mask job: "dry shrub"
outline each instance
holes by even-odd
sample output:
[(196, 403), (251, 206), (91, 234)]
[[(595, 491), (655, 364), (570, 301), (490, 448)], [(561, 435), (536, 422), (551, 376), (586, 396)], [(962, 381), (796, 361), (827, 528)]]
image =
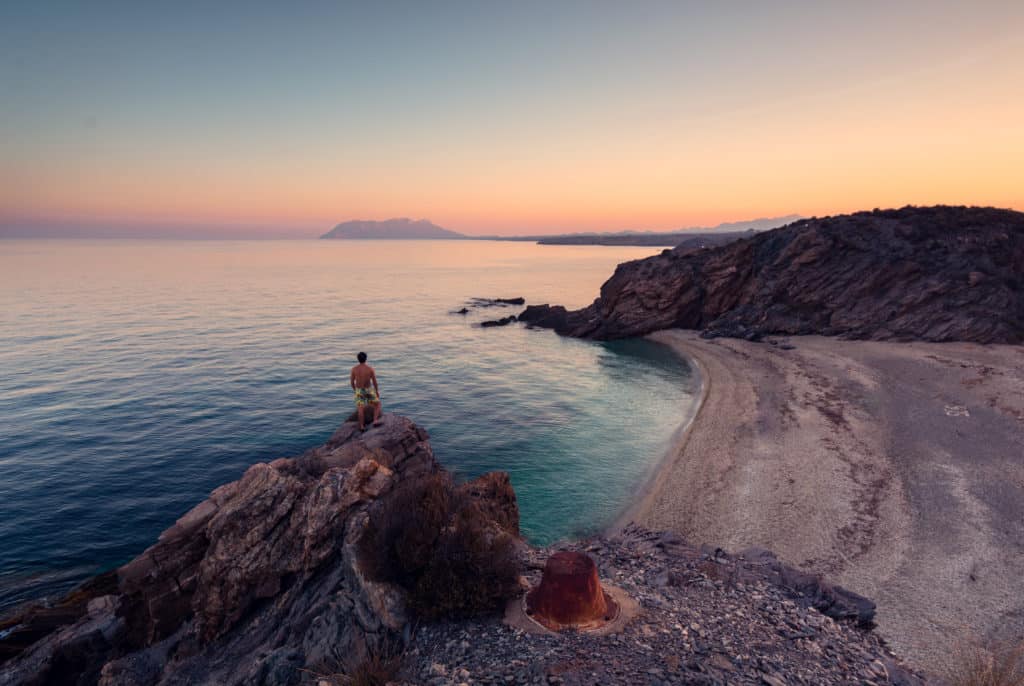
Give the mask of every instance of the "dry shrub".
[(361, 660), (353, 660), (345, 663), (342, 671), (330, 673), (309, 672), (314, 678), (316, 682), (326, 682), (332, 686), (383, 686), (397, 679), (403, 665), (403, 655), (400, 648), (392, 644), (387, 644), (378, 651), (371, 652)]
[(498, 609), (517, 591), (519, 571), (514, 538), (494, 525), (470, 497), (458, 493), (448, 475), (437, 474), (401, 484), (371, 510), (369, 525), (358, 543), (364, 571), (371, 579), (399, 584), (409, 592), (409, 605), (419, 617), (430, 620), (448, 617), (464, 617)]
[(985, 648), (978, 646), (972, 646), (959, 651), (955, 658), (955, 662), (950, 668), (947, 677), (951, 686), (1024, 686), (1024, 642), (1017, 644), (1003, 644)]
[(452, 481), (446, 474), (434, 474), (422, 478), (404, 481), (373, 508), (367, 528), (357, 544), (365, 573), (373, 580), (391, 582), (409, 589), (413, 586), (427, 565), (449, 515), (453, 493)]
[(519, 569), (514, 540), (508, 533), (499, 530), (485, 518), (478, 507), (467, 498), (460, 498), (450, 526), (441, 535), (428, 564), (412, 590), (410, 604), (420, 617), (429, 620), (445, 617), (464, 617), (499, 609), (518, 591)]

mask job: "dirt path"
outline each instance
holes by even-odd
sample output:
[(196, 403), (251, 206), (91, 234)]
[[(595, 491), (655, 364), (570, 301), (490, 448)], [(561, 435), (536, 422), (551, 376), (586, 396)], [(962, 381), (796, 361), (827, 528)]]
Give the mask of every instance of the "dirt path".
[(651, 336), (697, 361), (707, 384), (704, 404), (677, 455), (666, 463), (637, 520), (649, 527), (675, 530), (696, 542), (705, 542), (736, 550), (755, 545), (771, 549), (787, 562), (819, 573), (878, 602), (879, 631), (908, 659), (932, 669), (963, 641), (976, 638), (1017, 639), (1024, 637), (1024, 347), (846, 341), (817, 337), (779, 339), (780, 345), (724, 339), (704, 340), (692, 332), (668, 331)]

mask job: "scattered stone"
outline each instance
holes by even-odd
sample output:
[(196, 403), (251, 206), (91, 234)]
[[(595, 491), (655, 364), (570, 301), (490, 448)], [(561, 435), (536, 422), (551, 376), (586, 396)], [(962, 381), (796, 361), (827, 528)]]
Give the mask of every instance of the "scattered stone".
[[(874, 605), (857, 604), (855, 595), (784, 565), (767, 552), (753, 549), (737, 556), (720, 549), (691, 546), (676, 535), (654, 532), (632, 525), (618, 535), (563, 544), (555, 548), (524, 550), (527, 583), (536, 588), (545, 562), (557, 550), (584, 552), (593, 558), (602, 578), (629, 591), (643, 606), (640, 618), (610, 636), (565, 630), (557, 634), (523, 634), (491, 618), (432, 624), (429, 635), (420, 630), (411, 641), (407, 674), (414, 674), (431, 662), (457, 663), (472, 674), (473, 683), (534, 683), (569, 686), (635, 684), (808, 684), (837, 685), (850, 683), (923, 685), (922, 676), (902, 666), (879, 637), (867, 630), (861, 620), (873, 618)], [(704, 569), (707, 564), (728, 571), (718, 585), (710, 582)], [(466, 650), (458, 644), (467, 632), (475, 638)], [(838, 619), (822, 615), (831, 608)], [(666, 585), (666, 576), (680, 581)], [(645, 602), (657, 596), (662, 604)]]

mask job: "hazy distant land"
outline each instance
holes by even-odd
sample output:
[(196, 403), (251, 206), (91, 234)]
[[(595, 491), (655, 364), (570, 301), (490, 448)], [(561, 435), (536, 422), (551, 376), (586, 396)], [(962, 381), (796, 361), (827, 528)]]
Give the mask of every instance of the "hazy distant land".
[(413, 220), (406, 218), (395, 218), (382, 221), (362, 220), (354, 220), (337, 224), (332, 230), (321, 236), (322, 239), (463, 239), (468, 238), (463, 234), (440, 227), (427, 220)]
[(751, 236), (757, 233), (753, 228), (745, 231), (722, 232), (692, 231), (674, 233), (591, 234), (556, 236), (538, 239), (537, 243), (543, 245), (582, 245), (675, 247), (685, 243), (688, 247), (699, 248), (723, 245), (732, 241)]
[(545, 245), (606, 245), (629, 246), (676, 246), (688, 241), (688, 247), (709, 247), (724, 244), (760, 231), (776, 228), (800, 219), (800, 215), (793, 214), (780, 217), (758, 219), (747, 221), (722, 223), (713, 227), (693, 227), (666, 232), (636, 231), (577, 233), (548, 235), (500, 236), (471, 236), (441, 227), (426, 219), (416, 220), (397, 218), (380, 221), (356, 220), (340, 223), (320, 238), (327, 239), (408, 239), (529, 241)]

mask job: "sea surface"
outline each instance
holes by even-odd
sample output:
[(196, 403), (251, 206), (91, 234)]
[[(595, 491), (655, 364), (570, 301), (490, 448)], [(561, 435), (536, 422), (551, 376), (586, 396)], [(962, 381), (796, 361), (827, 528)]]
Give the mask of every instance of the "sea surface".
[(323, 442), (353, 409), (347, 373), (358, 350), (366, 351), (377, 370), (385, 411), (405, 414), (428, 430), (438, 459), (461, 479), (497, 469), (510, 471), (519, 500), (524, 534), (539, 545), (609, 526), (650, 474), (694, 400), (694, 381), (687, 363), (660, 345), (640, 340), (605, 343), (583, 342), (524, 327), (479, 328), (478, 321), (520, 312), (519, 307), (474, 309), (467, 315), (451, 314), (473, 297), (525, 297), (528, 303), (588, 304), (619, 262), (655, 254), (659, 249), (471, 241), (26, 241), (0, 241), (0, 609), (59, 592), (134, 557), (214, 487), (239, 477), (251, 464), (297, 453)]

